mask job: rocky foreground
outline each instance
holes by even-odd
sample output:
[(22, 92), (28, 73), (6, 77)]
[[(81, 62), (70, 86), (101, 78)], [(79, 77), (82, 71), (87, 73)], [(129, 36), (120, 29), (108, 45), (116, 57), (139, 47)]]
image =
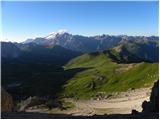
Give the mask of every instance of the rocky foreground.
[(143, 113), (131, 114), (114, 114), (110, 115), (104, 114), (106, 115), (101, 115), (85, 116), (75, 116), (63, 114), (54, 114), (38, 113), (30, 113), (22, 112), (16, 113), (18, 112), (13, 112), (11, 113), (2, 113), (2, 116), (0, 116), (4, 119), (68, 119), (66, 118), (70, 119), (71, 118), (78, 119), (82, 118), (81, 119), (85, 118), (86, 120), (86, 118), (91, 119), (128, 119), (132, 118), (133, 120), (133, 118), (138, 119), (144, 118), (149, 119), (157, 119), (159, 118), (159, 114), (157, 113), (151, 113), (149, 114), (145, 113), (141, 114)]
[[(74, 103), (76, 105), (74, 109), (65, 113), (65, 109), (63, 112), (53, 112), (43, 111), (43, 109), (39, 111), (39, 110), (30, 109), (26, 110), (28, 112), (14, 112), (2, 111), (2, 118), (51, 118), (94, 118), (106, 118), (104, 119), (111, 118), (159, 118), (159, 81), (157, 81), (151, 91), (151, 95), (146, 92), (150, 90), (149, 89), (137, 90), (132, 90), (127, 93), (122, 93), (118, 95), (117, 94), (118, 98), (111, 98), (107, 100), (101, 100), (81, 101), (74, 101), (70, 100), (70, 102)], [(136, 93), (138, 94), (136, 96), (135, 92)], [(3, 105), (2, 108), (3, 110)]]

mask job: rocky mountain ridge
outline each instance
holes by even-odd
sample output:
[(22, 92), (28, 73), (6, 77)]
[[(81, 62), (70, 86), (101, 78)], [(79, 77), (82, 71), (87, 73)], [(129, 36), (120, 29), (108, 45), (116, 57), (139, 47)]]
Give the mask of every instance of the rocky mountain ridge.
[(23, 44), (30, 43), (35, 43), (41, 45), (47, 46), (54, 45), (58, 45), (65, 48), (70, 49), (74, 51), (83, 52), (89, 52), (100, 51), (104, 50), (109, 49), (117, 45), (118, 45), (119, 42), (129, 41), (142, 40), (156, 40), (160, 39), (156, 36), (152, 36), (148, 37), (144, 36), (136, 36), (118, 35), (117, 36), (111, 35), (105, 35), (107, 34), (93, 36), (89, 36), (77, 35), (73, 35), (64, 31), (58, 31), (60, 32), (55, 32), (51, 33), (48, 35), (44, 37), (38, 37), (34, 39), (28, 39), (22, 43), (25, 43)]

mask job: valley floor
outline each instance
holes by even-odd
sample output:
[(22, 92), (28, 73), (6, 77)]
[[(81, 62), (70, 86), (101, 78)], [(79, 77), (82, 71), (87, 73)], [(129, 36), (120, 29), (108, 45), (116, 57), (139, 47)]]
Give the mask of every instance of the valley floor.
[(29, 109), (25, 111), (27, 112), (36, 112), (40, 113), (59, 114), (66, 114), (74, 116), (91, 116), (95, 115), (114, 114), (130, 114), (132, 111), (134, 109), (140, 112), (141, 112), (142, 108), (141, 106), (144, 100), (149, 101), (149, 98), (151, 90), (150, 88), (142, 88), (144, 89), (129, 90), (128, 92), (124, 92), (120, 93), (115, 96), (111, 96), (109, 99), (99, 100), (81, 100), (65, 99), (66, 102), (70, 102), (74, 104), (75, 107), (71, 109), (65, 110), (54, 109), (50, 110), (46, 109)]

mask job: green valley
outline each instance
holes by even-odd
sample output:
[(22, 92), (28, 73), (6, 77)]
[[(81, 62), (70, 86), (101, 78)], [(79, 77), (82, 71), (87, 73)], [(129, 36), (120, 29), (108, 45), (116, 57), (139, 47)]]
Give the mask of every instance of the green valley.
[(84, 71), (82, 71), (77, 73), (68, 81), (66, 85), (64, 85), (64, 91), (61, 93), (66, 97), (71, 97), (79, 99), (87, 99), (93, 97), (95, 97), (98, 92), (103, 92), (108, 93), (126, 91), (129, 89), (133, 89), (151, 86), (154, 81), (158, 79), (158, 63), (149, 63), (145, 62), (133, 63), (126, 64), (122, 63), (118, 63), (111, 58), (109, 57), (107, 52), (94, 52), (96, 53), (85, 54), (72, 60), (67, 64), (65, 66), (65, 70), (73, 69), (78, 68), (88, 68)]

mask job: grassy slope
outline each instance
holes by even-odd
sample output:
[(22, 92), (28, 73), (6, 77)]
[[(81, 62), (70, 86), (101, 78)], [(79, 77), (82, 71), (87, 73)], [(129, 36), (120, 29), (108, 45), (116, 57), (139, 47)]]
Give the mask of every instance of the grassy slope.
[(130, 88), (137, 88), (146, 87), (150, 86), (153, 82), (154, 80), (158, 79), (158, 64), (156, 63), (143, 63), (145, 62), (134, 64), (118, 64), (114, 62), (113, 62), (103, 53), (94, 53), (90, 54), (85, 54), (70, 61), (65, 67), (65, 69), (78, 68), (90, 68), (86, 70), (78, 73), (71, 79), (70, 79), (64, 87), (64, 91), (63, 94), (68, 97), (82, 98), (85, 99), (92, 97), (98, 92), (107, 92), (105, 93), (114, 92), (125, 91), (129, 89)]

